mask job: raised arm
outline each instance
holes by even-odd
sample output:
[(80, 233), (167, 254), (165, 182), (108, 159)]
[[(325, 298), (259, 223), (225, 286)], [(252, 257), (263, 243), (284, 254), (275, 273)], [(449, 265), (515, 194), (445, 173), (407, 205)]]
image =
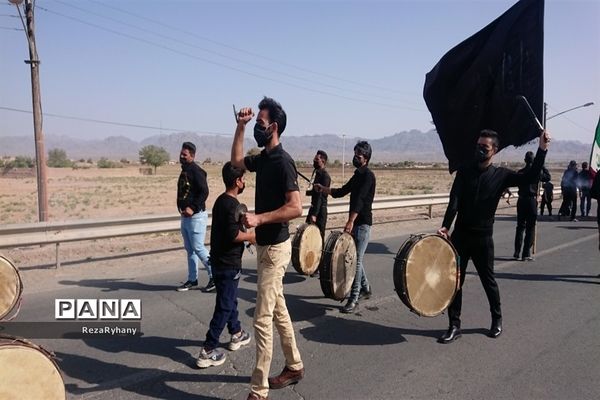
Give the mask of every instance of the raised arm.
[(243, 146), (245, 129), (246, 125), (254, 116), (252, 109), (248, 107), (245, 107), (240, 110), (238, 114), (238, 119), (231, 151), (231, 162), (233, 166), (243, 169), (247, 169), (244, 162), (244, 151)]

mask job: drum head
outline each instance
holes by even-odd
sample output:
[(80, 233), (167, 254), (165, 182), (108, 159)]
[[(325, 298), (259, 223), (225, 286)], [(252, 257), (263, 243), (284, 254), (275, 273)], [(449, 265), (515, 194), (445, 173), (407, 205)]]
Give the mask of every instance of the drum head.
[(437, 235), (427, 235), (409, 239), (399, 251), (394, 268), (394, 280), (397, 292), (404, 303), (413, 311), (419, 315), (432, 317), (441, 314), (451, 303), (458, 289), (460, 278), (457, 253), (449, 241)]
[(241, 231), (246, 232), (246, 229), (242, 222), (242, 216), (248, 212), (248, 208), (247, 207), (244, 203), (241, 203), (237, 205), (235, 212), (235, 219), (239, 226)]
[(0, 339), (0, 397), (4, 400), (33, 399), (62, 400), (66, 399), (66, 393), (62, 377), (58, 368), (48, 354), (36, 346), (19, 340)]
[(9, 315), (18, 303), (20, 299), (22, 291), (22, 282), (18, 271), (11, 261), (0, 255), (0, 320)]
[(296, 270), (298, 272), (305, 275), (311, 275), (316, 271), (320, 263), (323, 244), (321, 234), (319, 229), (316, 225), (308, 224), (304, 224), (297, 229), (292, 245), (292, 264)]
[(335, 231), (330, 233), (324, 251), (323, 261), (321, 265), (320, 281), (322, 290), (325, 296), (337, 300), (344, 300), (350, 292), (356, 272), (357, 254), (355, 243), (353, 237), (349, 234)]

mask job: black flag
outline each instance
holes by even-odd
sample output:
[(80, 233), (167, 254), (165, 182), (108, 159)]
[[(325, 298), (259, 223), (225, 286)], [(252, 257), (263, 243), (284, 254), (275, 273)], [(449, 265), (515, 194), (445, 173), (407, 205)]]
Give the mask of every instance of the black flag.
[(543, 104), (543, 24), (544, 0), (521, 0), (501, 16), (484, 28), (449, 51), (426, 76), (424, 88), (424, 98), (432, 117), (443, 146), (445, 154), (449, 161), (450, 172), (456, 170), (464, 161), (472, 159), (479, 133), (482, 129), (494, 129), (500, 136), (500, 149), (512, 145), (522, 145), (539, 136), (539, 129), (528, 113), (522, 101), (518, 100), (517, 96), (525, 96), (538, 118), (542, 120)]

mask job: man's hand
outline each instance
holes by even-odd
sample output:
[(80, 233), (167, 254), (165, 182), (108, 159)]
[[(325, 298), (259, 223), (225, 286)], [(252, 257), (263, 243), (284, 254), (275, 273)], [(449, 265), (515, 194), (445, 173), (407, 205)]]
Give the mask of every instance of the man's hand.
[(550, 141), (551, 141), (551, 137), (548, 131), (547, 130), (543, 130), (540, 136), (539, 141), (539, 148), (545, 151), (548, 149)]
[(440, 227), (442, 228), (438, 229), (437, 234), (438, 234), (447, 239), (448, 239), (448, 234), (449, 232), (447, 228), (445, 227)]
[(253, 231), (249, 234), (251, 235), (249, 239), (248, 240), (249, 243), (256, 246), (256, 235), (255, 231)]
[(246, 125), (254, 116), (254, 113), (250, 107), (243, 107), (238, 113), (238, 124)]
[(242, 216), (242, 221), (245, 227), (248, 228), (254, 228), (260, 225), (261, 224), (261, 220), (260, 215), (258, 215), (250, 213), (245, 213), (243, 217)]
[(324, 193), (328, 195), (331, 194), (331, 190), (330, 188), (317, 183), (316, 182), (313, 186), (313, 190), (314, 190), (319, 193)]
[(348, 220), (344, 228), (344, 232), (351, 234), (353, 229), (353, 222), (354, 221)]
[(186, 217), (191, 217), (194, 213), (193, 209), (189, 208), (191, 207), (187, 207), (183, 210), (182, 215)]
[(313, 215), (309, 217), (311, 223), (315, 224), (317, 219), (316, 216)]

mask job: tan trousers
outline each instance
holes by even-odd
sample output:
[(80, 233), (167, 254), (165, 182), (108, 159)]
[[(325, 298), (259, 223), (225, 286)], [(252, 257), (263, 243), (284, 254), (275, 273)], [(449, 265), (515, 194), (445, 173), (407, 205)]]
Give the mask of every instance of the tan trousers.
[(298, 370), (304, 367), (297, 347), (292, 323), (287, 308), (283, 292), (283, 278), (291, 257), (291, 239), (286, 241), (275, 245), (263, 246), (257, 246), (257, 270), (258, 274), (256, 307), (254, 315), (254, 324), (256, 348), (256, 364), (251, 379), (251, 391), (263, 397), (267, 397), (269, 389), (268, 380), (273, 349), (273, 322), (281, 339), (281, 345), (285, 358), (286, 366), (293, 370)]

